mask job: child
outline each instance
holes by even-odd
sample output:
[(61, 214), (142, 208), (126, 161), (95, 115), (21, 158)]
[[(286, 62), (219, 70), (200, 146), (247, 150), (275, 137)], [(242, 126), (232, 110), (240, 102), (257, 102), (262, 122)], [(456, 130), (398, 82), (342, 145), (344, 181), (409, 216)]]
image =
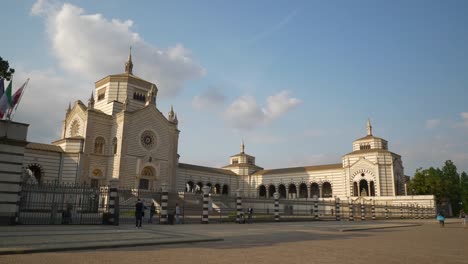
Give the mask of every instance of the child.
[(439, 221), (439, 224), (441, 228), (445, 226), (444, 225), (445, 218), (443, 214), (443, 213), (440, 212), (437, 216), (437, 220)]

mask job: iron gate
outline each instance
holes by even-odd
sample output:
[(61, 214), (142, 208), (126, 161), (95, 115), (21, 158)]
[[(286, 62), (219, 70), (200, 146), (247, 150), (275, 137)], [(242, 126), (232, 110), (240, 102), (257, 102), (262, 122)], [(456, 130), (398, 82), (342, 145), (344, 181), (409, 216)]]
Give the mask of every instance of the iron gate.
[(36, 184), (26, 183), (22, 184), (22, 188), (20, 195), (18, 222), (21, 224), (102, 224), (108, 208), (108, 187), (104, 187), (74, 184), (66, 184), (54, 182)]

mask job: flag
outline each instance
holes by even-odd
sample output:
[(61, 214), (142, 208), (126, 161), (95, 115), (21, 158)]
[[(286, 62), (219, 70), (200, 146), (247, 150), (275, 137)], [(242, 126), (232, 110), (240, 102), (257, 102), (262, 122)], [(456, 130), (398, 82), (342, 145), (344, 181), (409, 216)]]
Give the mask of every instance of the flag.
[(17, 89), (17, 91), (13, 94), (11, 104), (11, 108), (12, 108), (18, 103), (20, 99), (24, 89), (26, 85), (29, 80), (29, 78), (21, 87)]
[(7, 111), (11, 106), (12, 100), (11, 89), (12, 91), (12, 81), (10, 81), (9, 85), (0, 99), (0, 118), (3, 118)]

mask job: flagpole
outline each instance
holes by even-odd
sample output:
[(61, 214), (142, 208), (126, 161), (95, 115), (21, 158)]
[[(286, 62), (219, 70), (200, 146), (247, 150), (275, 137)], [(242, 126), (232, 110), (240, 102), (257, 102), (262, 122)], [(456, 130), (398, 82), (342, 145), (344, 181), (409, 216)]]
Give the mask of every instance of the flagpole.
[[(10, 110), (11, 118), (12, 120), (13, 116), (17, 109), (26, 90), (27, 89), (30, 78), (29, 77), (23, 86), (23, 90), (21, 91), (20, 98), (19, 98), (17, 103), (14, 107), (14, 109), (12, 107)], [(13, 113), (12, 113), (13, 111), (15, 112)]]

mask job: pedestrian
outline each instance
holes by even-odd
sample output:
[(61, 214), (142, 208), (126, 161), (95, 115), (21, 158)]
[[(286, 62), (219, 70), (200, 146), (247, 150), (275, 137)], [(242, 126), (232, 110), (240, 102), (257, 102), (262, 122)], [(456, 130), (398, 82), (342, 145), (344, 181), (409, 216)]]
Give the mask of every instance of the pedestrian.
[(152, 220), (156, 210), (156, 208), (154, 204), (154, 202), (151, 202), (150, 210), (149, 214), (150, 212), (148, 223), (152, 223)]
[(460, 216), (462, 226), (465, 227), (466, 227), (466, 214), (462, 208), (459, 213), (459, 218)]
[(445, 217), (443, 213), (441, 212), (439, 212), (438, 216), (437, 214), (437, 219), (439, 222), (440, 227), (443, 228), (445, 223), (444, 224), (445, 218)]
[(468, 213), (465, 213), (464, 224), (464, 228), (466, 228), (466, 224), (468, 221)]
[(253, 209), (254, 208), (250, 207), (248, 209), (248, 222), (249, 224), (252, 223)]
[(175, 216), (176, 224), (180, 224), (180, 214), (181, 214), (179, 205), (177, 204), (179, 203), (176, 203), (175, 212)]
[(142, 220), (144, 213), (144, 205), (140, 199), (138, 199), (136, 204), (135, 205), (135, 212), (136, 224), (136, 228), (138, 228), (138, 229), (142, 227)]

